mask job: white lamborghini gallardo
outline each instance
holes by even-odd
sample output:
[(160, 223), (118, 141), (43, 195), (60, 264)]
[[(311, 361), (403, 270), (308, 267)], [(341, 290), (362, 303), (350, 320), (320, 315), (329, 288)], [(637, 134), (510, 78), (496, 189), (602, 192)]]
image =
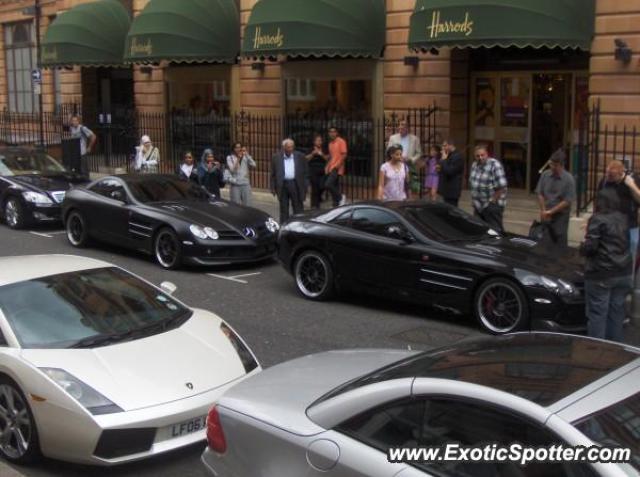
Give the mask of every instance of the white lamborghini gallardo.
[(210, 312), (190, 308), (170, 296), (176, 287), (169, 283), (156, 287), (122, 269), (101, 261), (73, 256), (49, 255), (0, 258), (0, 455), (13, 463), (27, 463), (41, 455), (79, 463), (109, 465), (132, 461), (181, 447), (205, 439), (206, 415), (214, 401), (231, 385), (261, 369), (254, 355), (228, 324)]

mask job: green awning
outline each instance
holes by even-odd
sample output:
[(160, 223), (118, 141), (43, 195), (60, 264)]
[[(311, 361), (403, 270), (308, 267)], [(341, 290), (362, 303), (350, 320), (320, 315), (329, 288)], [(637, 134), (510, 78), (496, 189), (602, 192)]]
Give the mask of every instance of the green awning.
[(292, 57), (367, 57), (378, 58), (382, 56), (385, 40), (385, 0), (259, 0), (254, 6), (244, 33), (242, 55), (246, 57), (266, 57), (280, 55), (286, 55)]
[(520, 47), (579, 48), (585, 50), (590, 49), (595, 27), (595, 0), (418, 0), (410, 22), (409, 48), (416, 50), (426, 50), (443, 47)]
[(45, 67), (71, 66), (75, 65), (86, 66), (122, 66), (125, 40), (130, 24), (130, 18), (128, 12), (119, 0), (100, 0), (90, 3), (80, 4), (58, 15), (45, 33), (42, 44), (41, 63)]
[(125, 61), (132, 63), (150, 63), (164, 60), (176, 62), (213, 62), (234, 63), (239, 55), (240, 32), (240, 21), (238, 8), (235, 0), (151, 0), (140, 14), (134, 19), (126, 41)]

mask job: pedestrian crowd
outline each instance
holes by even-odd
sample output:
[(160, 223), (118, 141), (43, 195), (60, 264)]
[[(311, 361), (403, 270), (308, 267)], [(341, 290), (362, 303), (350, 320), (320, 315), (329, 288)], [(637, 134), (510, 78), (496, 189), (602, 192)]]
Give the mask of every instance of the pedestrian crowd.
[[(627, 172), (622, 161), (612, 161), (607, 168), (606, 176), (599, 185), (593, 216), (588, 223), (580, 252), (585, 258), (585, 297), (589, 336), (620, 341), (625, 317), (625, 300), (632, 287), (640, 230), (638, 223), (638, 210), (640, 203), (640, 181)], [(291, 214), (303, 213), (307, 189), (310, 189), (310, 204), (313, 209), (319, 209), (324, 198), (330, 198), (334, 207), (344, 204), (345, 196), (342, 190), (348, 155), (348, 145), (335, 126), (327, 130), (329, 141), (325, 147), (324, 136), (316, 133), (307, 152), (300, 152), (291, 138), (285, 139), (279, 152), (272, 156), (270, 175), (271, 192), (278, 199), (281, 223), (287, 222)], [(451, 206), (458, 207), (462, 191), (465, 171), (465, 159), (453, 140), (431, 145), (427, 154), (423, 156), (421, 139), (410, 133), (408, 121), (400, 121), (396, 134), (391, 135), (387, 144), (386, 159), (378, 171), (377, 198), (382, 201), (404, 201), (412, 199), (414, 178), (423, 170), (422, 197), (429, 201), (441, 200)], [(531, 228), (538, 240), (547, 241), (555, 251), (568, 246), (568, 233), (572, 206), (576, 198), (575, 178), (566, 170), (566, 154), (559, 150), (552, 154), (540, 176), (535, 192), (540, 210), (540, 217)], [(225, 161), (218, 160), (211, 149), (204, 150), (197, 165), (190, 151), (185, 152), (176, 172), (180, 179), (198, 184), (217, 197), (228, 183), (231, 201), (249, 207), (252, 201), (251, 170), (258, 166), (242, 143), (234, 143)], [(504, 232), (504, 214), (507, 203), (508, 180), (503, 163), (493, 156), (489, 147), (481, 144), (475, 147), (467, 178), (474, 215), (500, 234)], [(145, 134), (136, 149), (135, 170), (142, 173), (158, 171), (160, 153)], [(84, 150), (93, 148), (92, 134), (77, 123), (74, 133), (84, 141)]]

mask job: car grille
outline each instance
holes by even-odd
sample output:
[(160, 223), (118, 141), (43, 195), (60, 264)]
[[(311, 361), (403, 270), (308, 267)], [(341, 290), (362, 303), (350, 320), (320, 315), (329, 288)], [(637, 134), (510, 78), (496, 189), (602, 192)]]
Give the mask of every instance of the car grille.
[(94, 452), (95, 457), (107, 459), (111, 459), (144, 452), (150, 450), (154, 440), (156, 432), (156, 428), (140, 428), (136, 429), (112, 429), (103, 431)]
[(51, 192), (51, 194), (54, 199), (56, 203), (62, 203), (65, 197), (66, 193), (66, 191), (54, 191), (56, 192)]
[(243, 240), (244, 238), (242, 235), (235, 231), (229, 230), (221, 230), (223, 231), (218, 231), (219, 239), (222, 240)]

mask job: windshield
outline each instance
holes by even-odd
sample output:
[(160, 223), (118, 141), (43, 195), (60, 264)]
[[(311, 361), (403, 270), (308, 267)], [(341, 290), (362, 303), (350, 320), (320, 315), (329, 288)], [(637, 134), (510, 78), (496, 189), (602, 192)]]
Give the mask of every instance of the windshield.
[(632, 454), (630, 463), (636, 470), (640, 470), (640, 392), (608, 408), (602, 410), (574, 424), (581, 432), (595, 442), (604, 446), (630, 448)]
[[(121, 269), (111, 267), (54, 275), (8, 285), (0, 287), (0, 309), (8, 321), (21, 346), (25, 348), (36, 348), (41, 349), (74, 347), (83, 339), (104, 337), (144, 330), (151, 325), (175, 320), (181, 317), (186, 319), (192, 314), (189, 310), (158, 290)], [(135, 335), (136, 339), (159, 332), (151, 329), (147, 332)]]
[(0, 154), (0, 175), (5, 176), (25, 175), (34, 174), (54, 174), (66, 172), (65, 168), (54, 159), (46, 154), (39, 152), (26, 151)]
[(128, 185), (135, 199), (144, 203), (175, 201), (190, 200), (196, 200), (201, 201), (210, 199), (209, 194), (201, 187), (190, 182), (184, 181), (169, 177), (156, 177), (152, 178), (137, 180), (129, 182)]
[(403, 209), (414, 225), (420, 229), (428, 236), (438, 241), (479, 239), (497, 235), (484, 222), (474, 217), (460, 209), (448, 206), (445, 204), (431, 204), (422, 206), (410, 206)]

